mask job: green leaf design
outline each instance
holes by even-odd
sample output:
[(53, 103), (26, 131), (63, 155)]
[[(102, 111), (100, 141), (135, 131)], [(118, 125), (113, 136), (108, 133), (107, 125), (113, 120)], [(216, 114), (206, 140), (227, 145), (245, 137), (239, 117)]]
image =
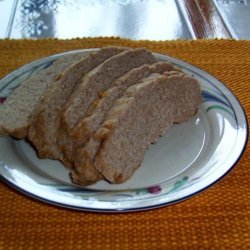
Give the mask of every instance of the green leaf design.
[(188, 176), (184, 176), (181, 180), (177, 181), (172, 188), (168, 193), (171, 193), (177, 190), (178, 189), (180, 189), (185, 183), (186, 185), (187, 180), (188, 182), (189, 177)]
[(228, 113), (234, 118), (234, 115), (227, 109), (222, 106), (218, 105), (213, 105), (209, 107), (206, 109), (206, 113), (207, 112), (213, 109), (219, 109), (224, 111)]

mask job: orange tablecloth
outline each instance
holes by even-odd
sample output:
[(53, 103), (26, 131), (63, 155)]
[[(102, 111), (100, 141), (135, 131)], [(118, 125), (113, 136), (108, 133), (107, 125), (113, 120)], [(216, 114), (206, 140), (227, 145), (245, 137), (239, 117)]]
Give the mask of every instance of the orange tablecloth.
[[(123, 214), (105, 214), (86, 212), (79, 212), (57, 207), (40, 202), (22, 195), (0, 182), (0, 249), (120, 249), (238, 249), (250, 249), (250, 180), (249, 176), (250, 152), (248, 146), (242, 158), (233, 171), (220, 182), (205, 192), (182, 203), (149, 211)], [(38, 58), (65, 51), (93, 47), (100, 47), (108, 45), (119, 45), (135, 47), (145, 47), (157, 52), (170, 55), (187, 61), (209, 72), (226, 84), (236, 95), (245, 109), (247, 115), (250, 116), (250, 41), (214, 40), (152, 42), (146, 41), (133, 41), (116, 38), (95, 38), (91, 39), (59, 40), (0, 40), (0, 78), (22, 65)]]

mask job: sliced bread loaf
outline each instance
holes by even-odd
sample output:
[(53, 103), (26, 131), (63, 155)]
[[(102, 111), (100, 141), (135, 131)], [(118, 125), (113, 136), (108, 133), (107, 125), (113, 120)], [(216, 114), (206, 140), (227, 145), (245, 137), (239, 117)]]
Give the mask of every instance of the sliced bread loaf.
[(58, 135), (57, 140), (58, 148), (58, 152), (64, 152), (67, 156), (61, 154), (60, 160), (69, 167), (71, 166), (70, 161), (65, 159), (70, 159), (71, 152), (72, 139), (70, 135), (70, 129), (76, 125), (78, 121), (82, 120), (85, 116), (87, 111), (93, 102), (98, 99), (100, 95), (109, 88), (116, 79), (123, 75), (127, 72), (134, 68), (138, 67), (145, 64), (151, 64), (156, 62), (155, 58), (151, 52), (145, 49), (131, 49), (110, 58), (101, 64), (84, 77), (77, 87), (75, 91), (71, 95), (61, 113), (61, 124), (58, 128)]
[(159, 62), (152, 65), (144, 65), (133, 69), (125, 74), (121, 77), (114, 81), (108, 89), (102, 93), (102, 95), (94, 101), (87, 111), (85, 117), (77, 123), (77, 124), (70, 132), (70, 137), (71, 139), (67, 141), (63, 139), (65, 137), (61, 134), (59, 142), (61, 149), (64, 154), (64, 158), (61, 160), (67, 165), (73, 161), (73, 156), (74, 146), (76, 143), (76, 147), (85, 143), (90, 137), (98, 128), (101, 124), (106, 114), (111, 107), (114, 101), (120, 97), (125, 90), (125, 89), (134, 84), (138, 83), (142, 78), (146, 77), (152, 73), (162, 73), (167, 70), (173, 70), (174, 68), (172, 65), (166, 62)]
[(74, 160), (74, 169), (72, 175), (74, 182), (83, 185), (93, 183), (103, 177), (96, 170), (94, 166), (94, 158), (96, 153), (99, 146), (99, 141), (97, 141), (91, 137), (95, 131), (99, 128), (101, 124), (104, 120), (107, 113), (110, 109), (115, 101), (122, 96), (125, 90), (130, 86), (138, 83), (142, 81), (147, 81), (150, 79), (155, 77), (155, 73), (162, 73), (165, 71), (170, 71), (175, 68), (170, 64), (165, 62), (159, 62), (150, 66), (146, 65), (132, 70), (114, 82), (111, 88), (108, 89), (105, 94), (100, 98), (96, 104), (89, 109), (88, 116), (79, 124), (82, 126), (77, 129), (81, 128), (82, 136), (78, 133), (74, 141), (74, 145), (71, 150), (75, 152), (73, 162)]
[(79, 60), (87, 54), (82, 52), (81, 53), (67, 54), (54, 61), (50, 66), (43, 69), (37, 72), (32, 76), (26, 80), (21, 83), (11, 94), (0, 108), (0, 135), (9, 135), (13, 136), (17, 138), (23, 138), (27, 136), (31, 115), (34, 109), (39, 102), (42, 96), (48, 88), (50, 86), (54, 83), (56, 77), (67, 67), (74, 62)]
[(58, 118), (62, 107), (76, 86), (79, 82), (81, 78), (94, 68), (108, 58), (120, 53), (127, 49), (126, 48), (118, 47), (106, 47), (101, 49), (94, 53), (89, 54), (88, 56), (77, 62), (73, 64), (69, 67), (58, 77), (56, 82), (53, 83), (53, 87), (49, 89), (43, 97), (41, 101), (34, 111), (32, 117), (28, 135), (29, 138), (36, 148), (38, 153), (41, 158), (45, 157), (58, 159), (60, 156), (56, 146), (56, 139)]
[[(79, 185), (88, 185), (97, 181), (103, 179), (103, 175), (95, 168), (94, 162), (96, 154), (101, 143), (100, 137), (101, 138), (100, 134), (104, 131), (105, 133), (105, 128), (103, 131), (103, 123), (98, 129), (94, 135), (90, 137), (90, 139), (84, 144), (74, 148), (74, 168), (71, 173), (71, 175), (73, 182)], [(160, 74), (155, 73), (151, 73), (150, 75), (140, 80), (139, 83), (134, 86), (144, 83), (149, 83), (153, 80), (161, 76)], [(169, 71), (169, 75), (179, 74), (179, 72), (173, 71)], [(109, 116), (109, 114), (113, 108), (113, 106), (106, 115)], [(119, 99), (113, 104), (115, 106)]]
[[(92, 148), (98, 148), (97, 152), (94, 157), (94, 166), (106, 179), (112, 183), (121, 183), (127, 180), (140, 165), (142, 161), (145, 151), (151, 143), (156, 141), (160, 135), (164, 133), (173, 123), (187, 120), (195, 114), (201, 101), (200, 87), (197, 81), (188, 75), (181, 73), (172, 72), (164, 76), (159, 76), (155, 78), (132, 86), (125, 91), (124, 96), (116, 101), (112, 108), (108, 113), (103, 124), (97, 131), (89, 143), (93, 145), (87, 149), (79, 148), (79, 153), (85, 156), (87, 160), (86, 162), (90, 161), (89, 155), (93, 155)], [(81, 176), (84, 167), (79, 165), (72, 173), (73, 183), (81, 184)], [(81, 156), (79, 159), (80, 164)]]

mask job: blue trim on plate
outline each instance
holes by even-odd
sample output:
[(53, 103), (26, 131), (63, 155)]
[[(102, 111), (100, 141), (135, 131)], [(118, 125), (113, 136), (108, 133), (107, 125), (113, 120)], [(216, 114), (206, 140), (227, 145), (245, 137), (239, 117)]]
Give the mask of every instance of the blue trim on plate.
[[(28, 69), (27, 69), (21, 73), (17, 75), (0, 88), (0, 91), (4, 90), (7, 87), (17, 79), (23, 75), (24, 75), (30, 71), (31, 71), (31, 68)], [(43, 65), (45, 64), (45, 67), (41, 68), (41, 70), (47, 68), (53, 64), (57, 59), (51, 59), (53, 60), (49, 61), (42, 63), (42, 62), (38, 65), (33, 67), (34, 70), (32, 70), (31, 74), (32, 76), (32, 72)], [(20, 70), (24, 67), (27, 67), (32, 65), (32, 61), (30, 64), (27, 64), (20, 68), (12, 72), (8, 75), (2, 79), (0, 80), (0, 84), (2, 81), (6, 81), (6, 78), (11, 74), (15, 73), (15, 72)], [(30, 76), (29, 74), (26, 79), (28, 79)]]
[[(242, 109), (243, 110), (242, 106), (238, 99), (228, 87), (222, 82), (218, 80), (218, 79), (207, 72), (200, 68), (191, 64), (177, 58), (171, 57), (186, 64), (190, 65), (190, 66), (198, 69), (213, 78), (225, 87), (231, 94), (231, 95), (235, 97), (239, 104)], [(224, 99), (226, 99), (230, 107), (233, 112), (234, 116), (236, 120), (237, 128), (238, 126), (238, 121), (237, 116), (233, 107), (231, 103), (227, 97), (214, 83), (210, 82), (209, 82), (211, 85), (217, 89)], [(208, 80), (204, 77), (204, 76), (192, 69), (191, 70), (188, 66), (188, 70), (189, 70), (197, 75), (206, 81)], [(174, 64), (178, 66), (177, 64), (173, 63)], [(245, 115), (245, 112), (244, 113)], [(245, 117), (246, 119), (246, 116)]]
[(211, 94), (210, 92), (206, 90), (202, 90), (203, 101), (212, 101), (217, 102), (224, 105), (229, 108), (231, 109), (230, 105), (221, 99), (217, 97), (216, 96)]

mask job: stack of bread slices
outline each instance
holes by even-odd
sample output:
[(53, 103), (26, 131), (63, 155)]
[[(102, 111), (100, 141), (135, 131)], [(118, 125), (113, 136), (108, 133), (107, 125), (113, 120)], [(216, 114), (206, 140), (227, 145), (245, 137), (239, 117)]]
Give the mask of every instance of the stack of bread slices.
[(201, 93), (199, 83), (195, 79), (176, 68), (168, 62), (158, 61), (151, 52), (143, 48), (133, 49), (122, 47), (105, 47), (90, 53), (67, 54), (58, 59), (50, 66), (20, 84), (0, 107), (0, 134), (13, 136), (20, 139), (28, 138), (35, 147), (40, 158), (47, 158), (60, 160), (71, 171), (70, 175), (74, 184), (86, 186), (103, 179), (111, 183), (122, 183), (129, 179), (137, 168), (141, 165), (146, 149), (162, 135), (172, 124), (184, 122), (194, 116), (201, 102)]

